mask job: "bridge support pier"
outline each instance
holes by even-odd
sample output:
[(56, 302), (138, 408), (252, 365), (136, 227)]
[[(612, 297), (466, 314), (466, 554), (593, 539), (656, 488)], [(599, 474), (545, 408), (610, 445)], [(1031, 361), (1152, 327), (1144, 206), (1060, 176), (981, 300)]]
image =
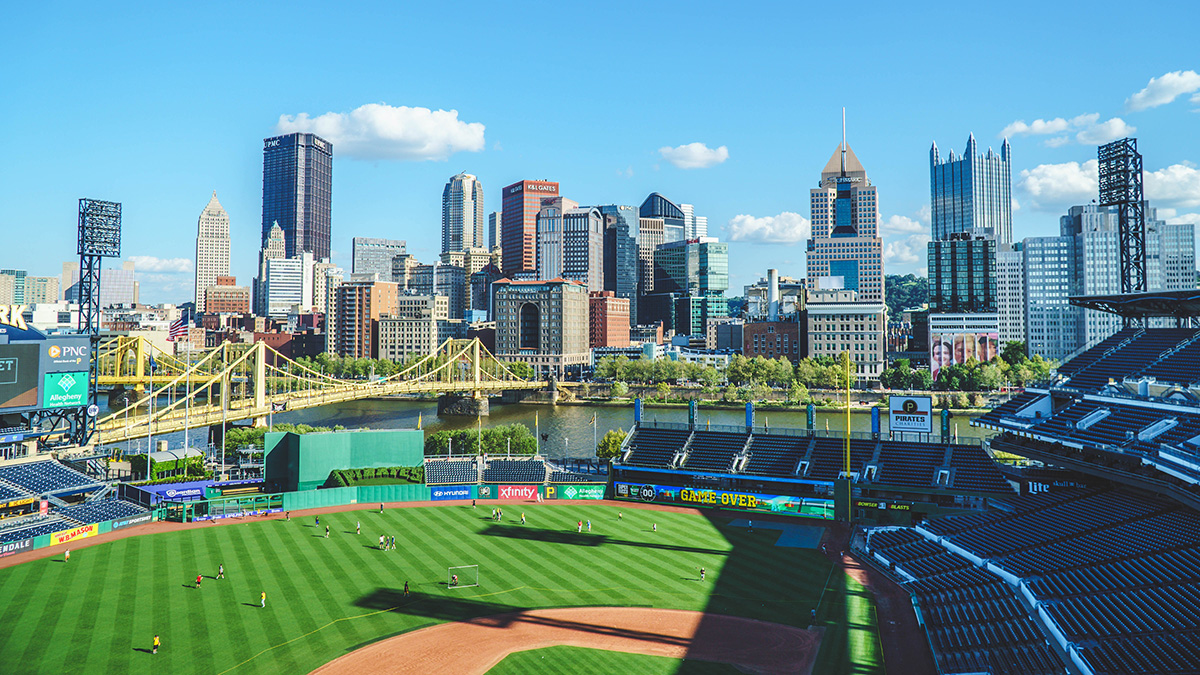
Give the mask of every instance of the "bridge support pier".
[(143, 387), (137, 386), (131, 389), (127, 389), (122, 385), (117, 385), (116, 387), (108, 391), (107, 395), (109, 408), (112, 410), (120, 410), (138, 401), (141, 397), (145, 395), (145, 391)]
[(454, 394), (448, 394), (438, 397), (438, 415), (483, 416), (488, 416), (490, 411), (489, 400), (486, 396), (465, 396)]

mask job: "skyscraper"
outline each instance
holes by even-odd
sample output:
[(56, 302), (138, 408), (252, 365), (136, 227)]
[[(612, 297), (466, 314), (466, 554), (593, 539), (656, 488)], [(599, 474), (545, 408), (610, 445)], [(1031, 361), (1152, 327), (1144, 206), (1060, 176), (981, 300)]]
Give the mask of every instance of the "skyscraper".
[(537, 266), (536, 243), (538, 214), (542, 208), (541, 199), (558, 196), (560, 185), (556, 182), (523, 180), (503, 188), (502, 208), (501, 245), (503, 250), (502, 267), (505, 274), (510, 276), (523, 272), (534, 272)]
[(598, 208), (604, 218), (603, 273), (603, 288), (614, 293), (616, 297), (629, 300), (629, 316), (635, 321), (637, 316), (637, 301), (640, 276), (639, 254), (640, 220), (637, 208), (627, 205), (603, 205)]
[(196, 312), (201, 313), (206, 312), (205, 290), (209, 287), (215, 285), (218, 276), (228, 276), (230, 269), (230, 221), (227, 213), (220, 204), (214, 191), (210, 200), (199, 216), (196, 245), (195, 304)]
[(487, 237), (485, 245), (489, 250), (500, 247), (500, 234), (502, 227), (502, 212), (496, 211), (488, 214), (488, 228)]
[(452, 252), (485, 246), (484, 233), (484, 198), (482, 184), (473, 174), (460, 173), (450, 178), (443, 191), (442, 212), (442, 252)]
[(273, 224), (278, 223), (284, 232), (285, 256), (290, 258), (304, 251), (311, 252), (316, 260), (330, 258), (331, 244), (331, 206), (333, 145), (312, 133), (293, 133), (264, 140), (262, 235), (265, 241)]
[(707, 236), (707, 217), (694, 215), (695, 207), (691, 204), (679, 204), (680, 209), (684, 215), (684, 239), (694, 239)]
[(812, 235), (807, 244), (807, 284), (810, 289), (825, 288), (857, 291), (858, 302), (875, 303), (883, 301), (883, 284), (882, 243), (878, 233), (877, 193), (856, 155), (843, 140), (822, 171), (819, 186), (810, 191)]
[(942, 161), (935, 142), (930, 151), (931, 205), (931, 225), (933, 241), (949, 240), (952, 234), (966, 234), (973, 238), (980, 236), (996, 240), (1000, 244), (1010, 244), (1012, 239), (1011, 148), (1006, 138), (998, 155), (989, 148), (986, 155), (980, 153), (972, 133), (968, 139), (965, 153), (960, 157), (951, 150), (947, 159)]
[(604, 221), (599, 209), (592, 207), (579, 208), (577, 203), (565, 198), (545, 198), (537, 223), (537, 275), (539, 279), (564, 278), (582, 282), (591, 290), (601, 290), (603, 285), (603, 255)]
[(563, 221), (565, 212), (578, 207), (578, 202), (562, 197), (542, 199), (542, 207), (537, 217), (536, 234), (536, 275), (538, 279), (550, 280), (563, 277), (564, 269), (564, 232)]
[(352, 274), (378, 273), (381, 280), (390, 280), (392, 272), (392, 261), (395, 256), (406, 252), (406, 242), (402, 240), (394, 240), (378, 238), (354, 237), (352, 241)]
[(270, 260), (286, 258), (286, 246), (284, 232), (278, 223), (274, 223), (264, 237), (259, 254), (258, 265), (258, 274), (255, 278), (253, 286), (254, 294), (253, 305), (255, 314), (259, 316), (267, 316), (268, 307), (266, 283), (268, 264)]
[(686, 221), (685, 214), (681, 207), (659, 193), (655, 192), (650, 194), (641, 205), (639, 212), (640, 218), (657, 218), (663, 220), (663, 243), (668, 243), (685, 239)]

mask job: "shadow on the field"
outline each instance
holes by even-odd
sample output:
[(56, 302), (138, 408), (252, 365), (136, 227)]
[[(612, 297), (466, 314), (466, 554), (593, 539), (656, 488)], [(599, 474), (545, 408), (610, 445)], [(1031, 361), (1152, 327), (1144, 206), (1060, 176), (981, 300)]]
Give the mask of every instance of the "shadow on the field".
[(631, 639), (644, 640), (661, 644), (687, 646), (691, 640), (651, 631), (622, 628), (543, 616), (529, 615), (526, 608), (498, 604), (476, 599), (448, 597), (442, 594), (433, 595), (412, 592), (407, 598), (399, 589), (379, 588), (372, 593), (360, 598), (356, 605), (363, 608), (375, 610), (388, 610), (401, 614), (445, 621), (456, 621), (493, 628), (506, 628), (522, 623)]
[(729, 555), (727, 551), (671, 544), (646, 542), (617, 539), (601, 534), (538, 529), (518, 526), (498, 524), (489, 527), (480, 533), (486, 536), (495, 536), (551, 543), (587, 546), (616, 545), (649, 548), (680, 552), (709, 554), (723, 556)]

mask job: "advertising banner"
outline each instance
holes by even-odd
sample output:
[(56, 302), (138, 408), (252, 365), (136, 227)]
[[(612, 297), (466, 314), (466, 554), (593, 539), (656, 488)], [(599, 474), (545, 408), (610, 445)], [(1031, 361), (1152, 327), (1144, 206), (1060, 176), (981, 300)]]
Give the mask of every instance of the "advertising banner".
[(832, 500), (804, 498), (793, 496), (750, 493), (735, 491), (686, 488), (648, 484), (634, 484), (617, 482), (613, 485), (617, 498), (656, 503), (674, 503), (702, 507), (713, 507), (770, 513), (781, 513), (828, 518), (833, 518)]
[(460, 486), (430, 487), (431, 500), (463, 500), (471, 498), (471, 486), (467, 485)]
[(535, 500), (538, 495), (538, 486), (534, 485), (528, 485), (508, 486), (502, 485), (496, 487), (497, 498), (509, 500)]
[(32, 496), (28, 498), (17, 499), (1, 504), (0, 505), (0, 509), (7, 508), (13, 508), (28, 505), (33, 503), (38, 500)]
[(152, 514), (148, 513), (144, 513), (139, 515), (112, 521), (110, 529), (115, 530), (151, 522), (152, 518)]
[(933, 380), (937, 380), (941, 369), (947, 366), (964, 364), (972, 358), (979, 362), (985, 362), (999, 356), (999, 348), (998, 333), (930, 333), (930, 362)]
[(0, 543), (0, 557), (5, 557), (33, 549), (34, 540), (31, 538), (13, 542), (6, 542)]
[(600, 500), (605, 498), (606, 485), (567, 485), (565, 486), (551, 486), (555, 488), (555, 495), (548, 495), (552, 498), (565, 499), (581, 499)]
[(58, 545), (68, 543), (72, 541), (92, 536), (98, 533), (98, 529), (96, 524), (89, 524), (77, 528), (61, 531), (51, 534), (51, 545)]
[(906, 431), (928, 433), (932, 433), (932, 400), (930, 396), (893, 396), (889, 396), (889, 430), (894, 431)]
[(217, 520), (231, 518), (241, 518), (253, 516), (263, 516), (276, 513), (281, 513), (285, 510), (281, 508), (268, 508), (257, 510), (194, 516), (193, 521), (204, 521)]
[(47, 373), (44, 377), (42, 393), (43, 397), (42, 407), (49, 409), (54, 408), (79, 407), (87, 404), (89, 395), (88, 372), (67, 372), (65, 373)]

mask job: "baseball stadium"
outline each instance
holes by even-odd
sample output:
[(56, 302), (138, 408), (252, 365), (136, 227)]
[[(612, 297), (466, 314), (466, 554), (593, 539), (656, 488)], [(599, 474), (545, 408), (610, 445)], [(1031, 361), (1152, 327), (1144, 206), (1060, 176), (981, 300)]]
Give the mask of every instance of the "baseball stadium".
[[(6, 673), (168, 672), (173, 673), (901, 673), (1050, 675), (1189, 674), (1200, 668), (1200, 328), (1145, 326), (1152, 318), (1200, 311), (1200, 298), (1191, 293), (1097, 299), (1093, 307), (1137, 320), (972, 422), (991, 434), (982, 440), (956, 438), (926, 398), (893, 396), (886, 431), (876, 414), (870, 432), (760, 426), (749, 405), (744, 426), (698, 424), (644, 420), (638, 404), (616, 459), (571, 467), (542, 456), (426, 455), (423, 429), (266, 434), (261, 476), (141, 484), (103, 479), (87, 456), (41, 448), (42, 419), (7, 416), (0, 479), (0, 599), (7, 620), (0, 658)], [(29, 389), (4, 399), (31, 411), (63, 377), (51, 371), (4, 386)], [(14, 351), (15, 339), (0, 356), (54, 362), (46, 345)], [(389, 467), (419, 467), (421, 479), (401, 479)]]

